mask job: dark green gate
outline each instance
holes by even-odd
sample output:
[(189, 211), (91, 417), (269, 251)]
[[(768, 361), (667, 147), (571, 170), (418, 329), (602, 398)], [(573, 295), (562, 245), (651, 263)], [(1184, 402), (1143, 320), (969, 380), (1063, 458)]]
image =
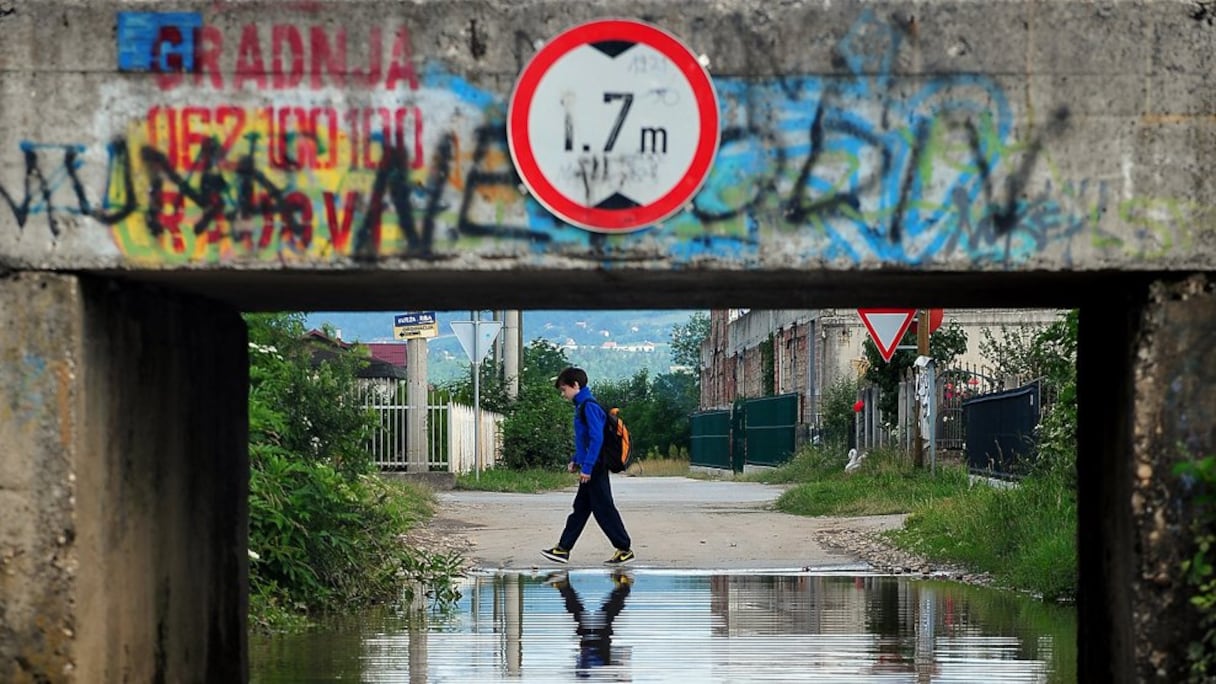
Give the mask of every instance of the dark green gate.
[(693, 414), (691, 418), (691, 446), (690, 461), (692, 465), (726, 469), (731, 469), (730, 454), (730, 410), (717, 410)]
[(795, 451), (799, 412), (799, 394), (786, 394), (758, 399), (737, 400), (731, 410), (712, 410), (691, 415), (691, 465), (743, 472), (745, 464), (765, 466), (779, 466), (789, 461)]
[(764, 466), (777, 466), (788, 462), (794, 453), (796, 445), (796, 436), (799, 414), (799, 394), (792, 393), (777, 396), (746, 400), (744, 404), (745, 417), (746, 463)]

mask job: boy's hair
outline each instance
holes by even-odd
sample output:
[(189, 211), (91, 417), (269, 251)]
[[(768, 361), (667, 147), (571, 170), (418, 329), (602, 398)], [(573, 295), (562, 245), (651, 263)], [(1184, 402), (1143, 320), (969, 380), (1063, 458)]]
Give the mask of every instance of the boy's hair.
[(557, 377), (555, 383), (555, 388), (560, 388), (564, 386), (572, 387), (577, 383), (580, 389), (587, 387), (588, 379), (586, 372), (580, 368), (574, 367), (568, 367), (562, 371)]

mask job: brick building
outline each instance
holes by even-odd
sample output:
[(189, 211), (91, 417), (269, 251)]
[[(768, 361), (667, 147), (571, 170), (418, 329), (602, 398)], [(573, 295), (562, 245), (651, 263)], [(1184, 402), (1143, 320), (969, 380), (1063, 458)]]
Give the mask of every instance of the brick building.
[[(860, 377), (867, 365), (863, 344), (868, 334), (855, 309), (785, 310), (711, 310), (709, 333), (701, 349), (701, 409), (727, 408), (735, 399), (799, 393), (801, 423), (816, 426), (820, 399), (824, 389), (845, 378)], [(975, 366), (991, 366), (991, 360), (984, 358), (979, 349), (983, 328), (998, 336), (1001, 330), (1025, 327), (1042, 328), (1057, 320), (1063, 312), (1053, 309), (954, 309), (945, 311), (944, 324), (957, 323), (967, 335), (968, 351), (957, 361)]]

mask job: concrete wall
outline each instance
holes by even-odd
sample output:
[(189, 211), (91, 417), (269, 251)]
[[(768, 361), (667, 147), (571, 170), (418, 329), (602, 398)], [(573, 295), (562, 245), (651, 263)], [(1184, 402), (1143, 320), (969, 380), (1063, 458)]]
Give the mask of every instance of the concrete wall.
[[(1216, 179), (1205, 170), (1216, 152), (1215, 97), (1206, 80), (1215, 66), (1209, 15), (1192, 2), (865, 2), (749, 3), (637, 2), (621, 3), (495, 2), (178, 3), (171, 15), (145, 3), (27, 0), (0, 18), (1, 184), (12, 201), (0, 205), (0, 265), (24, 268), (116, 269), (234, 298), (256, 292), (258, 305), (271, 306), (328, 292), (337, 299), (369, 281), (298, 277), (344, 269), (409, 274), (404, 283), (433, 284), (436, 273), (512, 272), (519, 293), (555, 284), (554, 272), (638, 272), (642, 276), (611, 281), (626, 294), (690, 266), (743, 281), (766, 276), (810, 284), (818, 273), (842, 273), (833, 283), (880, 287), (882, 281), (847, 276), (895, 268), (957, 272), (1156, 270), (1208, 269), (1216, 256)], [(709, 179), (687, 208), (653, 229), (607, 239), (563, 224), (522, 191), (504, 139), (503, 118), (515, 77), (540, 44), (571, 24), (607, 15), (645, 17), (708, 57), (720, 104), (722, 144)], [(293, 288), (280, 288), (251, 272), (293, 272)], [(216, 269), (237, 269), (243, 277), (207, 278)]]
[(0, 517), (0, 681), (69, 681), (76, 668), (76, 631), (80, 625), (74, 605), (80, 568), (76, 512), (77, 476), (83, 429), (84, 388), (77, 382), (83, 366), (82, 295), (76, 278), (30, 274), (0, 279), (0, 386), (6, 388), (0, 411)]
[[(1175, 565), (1190, 540), (1173, 507), (1188, 496), (1168, 474), (1180, 439), (1192, 454), (1216, 452), (1209, 357), (1216, 236), (1215, 23), (1210, 3), (1168, 0), (1110, 2), (839, 0), (802, 3), (536, 0), (249, 2), (185, 0), (166, 13), (143, 1), (25, 0), (0, 6), (0, 380), (11, 392), (0, 413), (0, 490), (6, 515), (0, 521), (0, 675), (7, 679), (145, 679), (241, 681), (244, 677), (245, 355), (237, 309), (747, 308), (1077, 306), (1082, 310), (1080, 474), (1082, 681), (1178, 680), (1188, 627)], [(639, 17), (670, 31), (708, 59), (719, 102), (721, 145), (707, 181), (686, 208), (651, 229), (608, 238), (564, 224), (522, 190), (505, 141), (504, 117), (514, 79), (539, 46), (570, 25), (605, 16)], [(131, 281), (167, 287), (161, 294), (142, 293)]]
[(1194, 552), (1189, 544), (1178, 544), (1178, 538), (1190, 540), (1192, 519), (1199, 506), (1196, 487), (1172, 475), (1176, 463), (1216, 455), (1216, 352), (1216, 281), (1195, 277), (1179, 283), (1155, 286), (1149, 293), (1136, 355), (1141, 360), (1131, 378), (1137, 412), (1131, 425), (1133, 452), (1130, 468), (1119, 468), (1118, 473), (1129, 478), (1131, 530), (1139, 555), (1130, 597), (1134, 607), (1135, 662), (1141, 680), (1174, 678), (1181, 660), (1179, 651), (1167, 645), (1190, 641), (1200, 614), (1187, 602), (1190, 591), (1178, 569)]
[(0, 280), (0, 379), (9, 396), (0, 406), (0, 524), (0, 681), (242, 681), (245, 676), (247, 561), (247, 359), (243, 322), (233, 312), (201, 300), (150, 293), (74, 276), (23, 274)]

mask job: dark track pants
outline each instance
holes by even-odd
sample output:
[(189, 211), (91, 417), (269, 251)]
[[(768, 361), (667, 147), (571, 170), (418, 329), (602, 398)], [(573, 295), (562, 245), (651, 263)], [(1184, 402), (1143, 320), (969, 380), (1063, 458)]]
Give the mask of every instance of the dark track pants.
[(610, 474), (602, 460), (596, 464), (588, 481), (580, 484), (573, 502), (573, 509), (567, 520), (559, 542), (561, 548), (571, 551), (581, 534), (589, 517), (593, 515), (598, 525), (616, 549), (631, 549), (631, 541), (613, 499), (610, 482)]

